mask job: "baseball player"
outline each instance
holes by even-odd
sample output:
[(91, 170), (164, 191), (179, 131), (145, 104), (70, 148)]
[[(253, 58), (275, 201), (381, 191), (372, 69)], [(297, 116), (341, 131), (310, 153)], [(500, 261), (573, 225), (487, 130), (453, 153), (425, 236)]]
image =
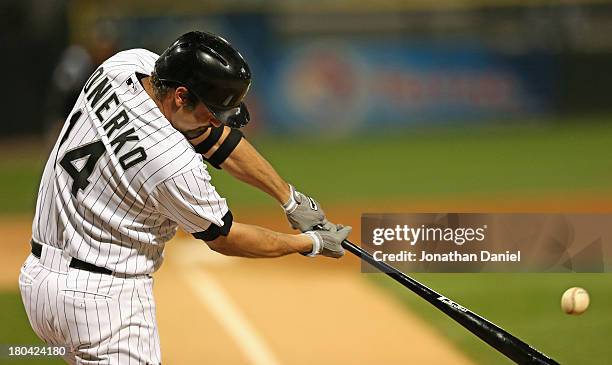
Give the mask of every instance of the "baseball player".
[[(241, 55), (224, 39), (208, 33), (190, 32), (179, 37), (161, 56), (142, 48), (120, 52), (104, 62), (86, 81), (44, 168), (32, 228), (31, 252), (21, 270), (19, 281), (23, 302), (30, 322), (36, 334), (48, 344), (65, 346), (69, 349), (64, 359), (71, 364), (160, 364), (161, 360), (151, 276), (162, 264), (165, 243), (173, 237), (179, 226), (220, 253), (248, 257), (276, 257), (294, 253), (310, 256), (322, 255), (338, 258), (344, 254), (341, 244), (352, 228), (330, 223), (316, 201), (297, 191), (283, 180), (243, 137), (239, 129), (249, 121), (248, 109), (242, 101), (252, 81), (249, 67)], [(206, 167), (204, 160), (216, 168), (222, 168), (237, 178), (266, 192), (282, 205), (292, 226), (304, 233), (285, 234), (235, 221), (225, 199), (217, 193)]]

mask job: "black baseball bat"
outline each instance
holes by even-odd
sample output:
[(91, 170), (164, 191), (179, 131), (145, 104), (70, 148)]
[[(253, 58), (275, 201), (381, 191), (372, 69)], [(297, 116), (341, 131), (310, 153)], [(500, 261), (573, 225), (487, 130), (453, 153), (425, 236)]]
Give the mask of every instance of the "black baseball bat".
[(558, 365), (559, 363), (509, 333), (491, 322), (475, 313), (413, 279), (391, 266), (383, 262), (375, 260), (367, 251), (345, 239), (341, 244), (344, 248), (376, 268), (415, 293), (437, 308), (504, 355), (518, 364)]

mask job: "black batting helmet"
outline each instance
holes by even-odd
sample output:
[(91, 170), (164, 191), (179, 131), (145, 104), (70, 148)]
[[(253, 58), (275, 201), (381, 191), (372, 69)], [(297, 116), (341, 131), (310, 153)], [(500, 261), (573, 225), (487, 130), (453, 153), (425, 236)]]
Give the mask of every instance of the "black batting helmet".
[(240, 53), (235, 49), (223, 38), (206, 32), (192, 31), (181, 36), (168, 47), (160, 56), (155, 64), (155, 72), (161, 82), (186, 86), (201, 101), (202, 101), (218, 120), (232, 127), (241, 127), (247, 124), (250, 117), (243, 99), (249, 88), (251, 81), (251, 73), (248, 65)]

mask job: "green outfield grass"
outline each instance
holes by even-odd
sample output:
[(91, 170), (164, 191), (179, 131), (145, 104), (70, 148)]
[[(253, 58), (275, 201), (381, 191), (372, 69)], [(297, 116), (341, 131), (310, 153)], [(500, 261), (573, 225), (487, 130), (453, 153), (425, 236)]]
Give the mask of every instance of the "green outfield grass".
[(0, 214), (32, 213), (35, 207), (39, 182), (42, 175), (42, 171), (44, 162), (40, 156), (36, 155), (27, 158), (9, 159), (0, 158)]
[[(527, 127), (523, 126), (410, 131), (390, 131), (348, 138), (299, 138), (275, 137), (255, 138), (253, 142), (287, 180), (314, 196), (325, 205), (348, 202), (356, 203), (378, 199), (458, 199), (476, 196), (480, 199), (502, 195), (523, 198), (536, 196), (609, 195), (612, 191), (612, 125), (601, 120), (581, 120), (560, 125), (552, 121)], [(609, 364), (612, 354), (609, 345), (612, 340), (612, 275), (539, 274), (417, 274), (419, 280), (491, 320), (565, 364)], [(508, 364), (496, 352), (419, 298), (390, 281), (375, 275), (368, 275), (376, 284), (385, 288), (481, 364)], [(0, 214), (32, 214), (43, 161), (39, 159), (5, 159), (0, 159)], [(0, 311), (3, 315), (0, 343), (31, 342), (34, 338), (16, 292), (0, 294)], [(219, 171), (212, 171), (213, 182), (233, 207), (274, 206), (274, 202), (263, 194), (236, 181)], [(564, 316), (559, 307), (560, 295), (569, 286), (583, 286), (592, 294), (592, 307), (582, 317)]]

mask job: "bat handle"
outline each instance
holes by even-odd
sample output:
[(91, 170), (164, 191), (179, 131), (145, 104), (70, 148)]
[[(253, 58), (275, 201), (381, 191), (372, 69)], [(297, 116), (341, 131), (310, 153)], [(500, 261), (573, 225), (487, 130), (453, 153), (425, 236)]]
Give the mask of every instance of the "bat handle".
[(348, 240), (344, 239), (342, 243), (342, 247), (355, 255), (359, 257), (362, 257), (361, 252), (357, 247), (357, 246)]

